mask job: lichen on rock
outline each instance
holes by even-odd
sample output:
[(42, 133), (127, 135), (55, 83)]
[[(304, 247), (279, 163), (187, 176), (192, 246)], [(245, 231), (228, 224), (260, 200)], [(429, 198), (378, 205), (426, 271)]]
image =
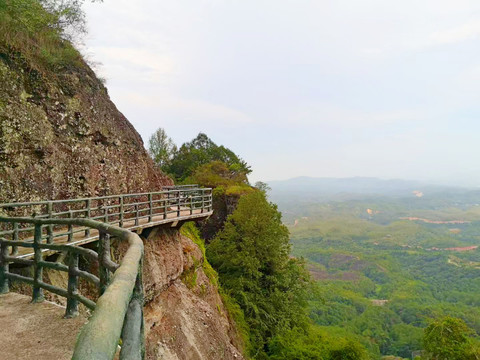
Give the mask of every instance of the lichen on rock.
[(19, 54), (6, 47), (0, 46), (0, 202), (26, 201), (68, 198), (159, 190), (164, 185), (172, 185), (171, 179), (161, 173), (145, 151), (141, 137), (110, 100), (106, 89), (87, 65), (77, 66), (56, 74), (43, 73)]

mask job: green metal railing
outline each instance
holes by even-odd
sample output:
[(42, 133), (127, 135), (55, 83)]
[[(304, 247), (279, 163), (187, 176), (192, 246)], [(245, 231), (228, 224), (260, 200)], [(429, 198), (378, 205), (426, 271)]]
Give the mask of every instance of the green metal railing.
[[(10, 281), (18, 281), (32, 285), (33, 289), (32, 302), (40, 302), (44, 300), (44, 289), (67, 299), (65, 317), (77, 316), (79, 303), (94, 311), (88, 323), (82, 328), (77, 341), (72, 359), (85, 360), (89, 359), (110, 360), (115, 357), (120, 339), (123, 340), (119, 359), (144, 359), (143, 301), (142, 272), (143, 243), (139, 236), (128, 230), (89, 219), (45, 219), (0, 217), (0, 223), (20, 224), (30, 224), (34, 226), (34, 242), (13, 241), (0, 237), (0, 293), (8, 293)], [(82, 226), (97, 230), (100, 235), (98, 252), (76, 246), (52, 244), (42, 242), (42, 233), (50, 225)], [(68, 272), (68, 285), (66, 290), (43, 281), (43, 268)], [(110, 236), (129, 242), (129, 247), (119, 266), (110, 259)], [(79, 278), (85, 279), (96, 286), (100, 295), (96, 303), (78, 293)], [(42, 252), (45, 249), (63, 252), (67, 255), (68, 265), (44, 260)], [(33, 248), (34, 256), (32, 260), (23, 259), (9, 255), (11, 247), (24, 247)], [(32, 266), (35, 271), (32, 278), (9, 272), (10, 263)], [(79, 269), (79, 259), (80, 255), (98, 264), (98, 276)]]
[[(88, 323), (82, 328), (77, 341), (72, 360), (110, 360), (114, 358), (121, 339), (120, 359), (145, 359), (143, 312), (144, 295), (142, 281), (143, 243), (139, 236), (130, 230), (160, 225), (164, 223), (204, 218), (212, 213), (212, 191), (194, 186), (168, 187), (164, 191), (77, 199), (0, 204), (0, 294), (9, 292), (12, 280), (27, 283), (33, 287), (32, 302), (44, 301), (44, 289), (67, 299), (65, 318), (78, 316), (79, 303), (94, 311)], [(66, 289), (44, 282), (42, 270), (46, 268), (68, 273), (68, 283)], [(110, 237), (129, 242), (129, 247), (119, 265), (110, 258)], [(96, 302), (80, 294), (78, 290), (80, 278), (90, 282), (97, 288), (99, 298)], [(98, 274), (93, 274), (79, 268), (80, 256), (98, 265)], [(10, 264), (33, 267), (33, 277), (27, 277), (11, 271)], [(66, 264), (46, 260), (46, 252), (61, 252), (65, 254)], [(78, 246), (99, 239), (97, 251)]]
[[(158, 224), (185, 219), (208, 216), (212, 211), (212, 190), (208, 188), (200, 188), (193, 186), (167, 187), (164, 191), (145, 193), (128, 194), (76, 199), (0, 204), (0, 215), (7, 215), (11, 217), (32, 217), (36, 219), (65, 219), (86, 218), (99, 221), (131, 230), (154, 226)], [(54, 222), (48, 225), (42, 237), (48, 244), (61, 243), (68, 243), (78, 245), (97, 240), (99, 232), (92, 232), (90, 227), (69, 223), (69, 224)], [(22, 225), (14, 223), (9, 225), (0, 225), (0, 237), (8, 238), (13, 241), (24, 240), (33, 241), (35, 227)], [(33, 257), (33, 252), (18, 254), (18, 247), (13, 246), (11, 255), (19, 257)]]

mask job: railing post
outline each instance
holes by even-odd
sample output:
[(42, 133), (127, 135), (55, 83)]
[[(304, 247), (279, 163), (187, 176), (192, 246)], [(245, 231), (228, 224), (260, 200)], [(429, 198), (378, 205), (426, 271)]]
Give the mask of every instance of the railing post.
[(110, 259), (110, 235), (104, 231), (100, 231), (99, 237), (98, 250), (99, 272), (100, 286), (99, 293), (100, 297), (106, 289), (110, 281), (110, 273), (108, 269), (107, 269), (105, 265)]
[(135, 204), (135, 223), (134, 221), (135, 226), (138, 226), (139, 224), (139, 213), (138, 204)]
[(32, 302), (36, 303), (41, 302), (44, 300), (43, 290), (40, 286), (40, 282), (42, 282), (43, 278), (43, 270), (40, 264), (39, 264), (42, 260), (42, 251), (40, 247), (42, 236), (42, 224), (35, 224), (34, 237), (34, 242), (33, 246), (34, 250), (34, 280), (33, 289)]
[(194, 193), (190, 192), (190, 215), (194, 214), (193, 213), (193, 194)]
[[(48, 244), (52, 244), (54, 239), (53, 234), (54, 233), (53, 228), (53, 224), (49, 224), (47, 228), (47, 232), (48, 236), (47, 241)], [(48, 217), (50, 220), (53, 216), (53, 204), (50, 200), (47, 205)]]
[(167, 195), (167, 199), (168, 199), (166, 203), (165, 212), (165, 218), (168, 218), (168, 212), (171, 205), (171, 200), (170, 202), (171, 194), (171, 190), (168, 190)]
[(144, 295), (142, 282), (143, 260), (141, 260), (132, 297), (127, 310), (122, 331), (122, 345), (120, 355), (120, 360), (141, 360), (145, 358), (145, 346), (144, 323), (143, 309), (144, 301)]
[(124, 221), (124, 198), (122, 194), (120, 197), (120, 207), (119, 214), (120, 212), (119, 219), (119, 226), (122, 227), (123, 227)]
[[(87, 199), (86, 202), (86, 217), (88, 220), (91, 216), (91, 199)], [(88, 226), (85, 230), (85, 237), (89, 237), (90, 235), (90, 229)]]
[(65, 314), (65, 318), (72, 318), (78, 316), (78, 301), (75, 296), (77, 295), (78, 287), (78, 275), (77, 275), (79, 260), (79, 255), (71, 250), (69, 253), (68, 278), (68, 285), (67, 289), (68, 293), (66, 310)]
[(211, 188), (209, 191), (209, 204), (208, 211), (212, 211), (213, 205), (213, 191)]
[(7, 260), (6, 262), (6, 258), (8, 255), (8, 246), (2, 242), (0, 242), (0, 294), (4, 294), (9, 292), (9, 283), (8, 279), (6, 275), (8, 273), (9, 267)]
[(148, 221), (151, 222), (153, 221), (153, 197), (152, 193), (150, 193), (148, 194), (149, 206), (149, 216)]
[[(13, 225), (13, 241), (18, 241), (19, 239), (19, 227), (17, 222), (14, 222)], [(13, 246), (12, 251), (12, 255), (17, 255), (18, 253), (18, 246)]]
[[(73, 239), (73, 226), (74, 225), (70, 224), (68, 226), (68, 237), (67, 242), (71, 242)], [(73, 219), (73, 214), (72, 210), (69, 210), (69, 219)]]
[(177, 204), (177, 217), (180, 217), (181, 213), (181, 207), (180, 202), (181, 204), (180, 197), (180, 191), (178, 191), (177, 194), (176, 198)]
[(164, 209), (163, 215), (163, 219), (166, 219), (167, 217), (167, 202), (164, 197), (163, 204), (163, 211)]
[(108, 223), (108, 202), (106, 206), (105, 203), (105, 199), (104, 202), (104, 222), (107, 223)]
[(202, 189), (202, 204), (201, 213), (204, 213), (205, 199), (205, 189)]

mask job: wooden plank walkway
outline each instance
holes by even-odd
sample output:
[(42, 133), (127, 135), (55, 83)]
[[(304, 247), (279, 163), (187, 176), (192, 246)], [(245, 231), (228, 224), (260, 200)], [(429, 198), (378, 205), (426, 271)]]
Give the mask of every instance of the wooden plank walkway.
[(5, 360), (23, 359), (28, 360), (67, 360), (71, 359), (77, 335), (82, 327), (88, 320), (82, 316), (71, 319), (64, 319), (65, 308), (47, 301), (40, 303), (31, 303), (31, 297), (15, 293), (8, 293), (0, 296), (0, 359)]

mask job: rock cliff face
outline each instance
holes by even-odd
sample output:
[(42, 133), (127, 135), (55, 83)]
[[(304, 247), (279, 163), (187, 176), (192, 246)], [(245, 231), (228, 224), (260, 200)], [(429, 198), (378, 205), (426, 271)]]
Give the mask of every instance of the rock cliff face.
[[(86, 64), (55, 74), (44, 74), (17, 54), (4, 47), (0, 44), (0, 202), (10, 202), (74, 198), (90, 196), (150, 191), (159, 189), (164, 185), (171, 185), (172, 181), (157, 169), (145, 150), (140, 136), (110, 100), (106, 89)], [(146, 297), (145, 318), (148, 359), (183, 359), (242, 359), (235, 333), (216, 287), (203, 272), (203, 253), (196, 244), (175, 229), (156, 229), (144, 236), (145, 246), (144, 278)], [(112, 246), (119, 260), (126, 244), (119, 243)], [(50, 282), (66, 282), (64, 278), (45, 272)]]
[(136, 192), (158, 189), (163, 185), (173, 184), (170, 179), (157, 170), (145, 150), (141, 137), (110, 100), (106, 89), (87, 65), (73, 67), (60, 73), (46, 74), (36, 69), (34, 65), (22, 59), (21, 55), (0, 46), (0, 202), (43, 200)]
[[(203, 253), (193, 241), (176, 230), (156, 228), (145, 237), (144, 284), (146, 298), (145, 319), (147, 358), (153, 360), (160, 359), (185, 360), (244, 359), (240, 351), (241, 345), (214, 283), (208, 278), (203, 269), (204, 259)], [(123, 253), (125, 244), (118, 244), (116, 248), (118, 253)]]
[(203, 238), (209, 243), (221, 229), (222, 230), (227, 217), (233, 213), (238, 203), (240, 196), (236, 195), (216, 194), (214, 192), (213, 201), (213, 206), (214, 212), (212, 216), (206, 220), (201, 223), (200, 230)]

